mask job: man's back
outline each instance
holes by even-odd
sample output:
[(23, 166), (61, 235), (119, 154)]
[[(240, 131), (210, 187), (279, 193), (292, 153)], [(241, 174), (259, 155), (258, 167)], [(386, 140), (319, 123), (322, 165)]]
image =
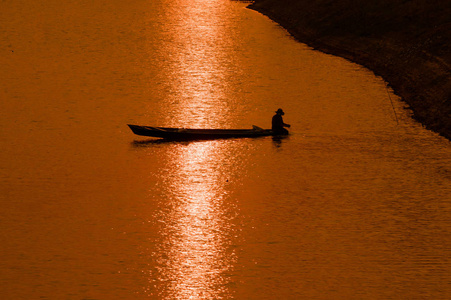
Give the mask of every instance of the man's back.
[(284, 126), (282, 115), (278, 114), (277, 114), (273, 116), (272, 121), (272, 130), (275, 131), (282, 131), (284, 130)]

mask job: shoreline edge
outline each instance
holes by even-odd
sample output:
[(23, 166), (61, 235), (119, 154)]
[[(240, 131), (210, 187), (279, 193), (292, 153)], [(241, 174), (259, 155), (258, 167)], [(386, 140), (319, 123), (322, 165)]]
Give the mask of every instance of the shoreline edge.
[[(394, 91), (409, 107), (413, 113), (413, 117), (425, 127), (451, 140), (451, 59), (449, 42), (451, 38), (451, 3), (435, 6), (433, 0), (417, 0), (421, 4), (400, 0), (346, 0), (334, 3), (324, 0), (256, 0), (247, 7), (266, 16), (287, 30), (296, 40), (322, 52), (342, 57), (367, 68), (383, 78)], [(421, 13), (423, 18), (417, 17)]]

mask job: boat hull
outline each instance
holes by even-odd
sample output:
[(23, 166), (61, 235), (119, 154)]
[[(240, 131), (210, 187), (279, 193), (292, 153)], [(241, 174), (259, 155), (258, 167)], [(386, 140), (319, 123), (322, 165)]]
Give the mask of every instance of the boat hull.
[(262, 129), (254, 126), (254, 129), (193, 129), (177, 128), (157, 127), (134, 125), (127, 124), (134, 134), (142, 136), (154, 137), (167, 139), (178, 140), (209, 139), (237, 138), (246, 137), (276, 136), (281, 135), (275, 133), (271, 130), (267, 129)]

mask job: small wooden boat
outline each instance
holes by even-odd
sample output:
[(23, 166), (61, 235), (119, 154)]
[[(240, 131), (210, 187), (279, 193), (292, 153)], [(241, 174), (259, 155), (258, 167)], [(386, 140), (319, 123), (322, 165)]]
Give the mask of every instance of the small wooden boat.
[(128, 124), (128, 125), (135, 135), (154, 137), (176, 140), (185, 140), (208, 139), (236, 138), (245, 137), (277, 136), (281, 134), (276, 133), (269, 129), (265, 129), (255, 126), (251, 129), (197, 129), (177, 128), (157, 127), (133, 125)]

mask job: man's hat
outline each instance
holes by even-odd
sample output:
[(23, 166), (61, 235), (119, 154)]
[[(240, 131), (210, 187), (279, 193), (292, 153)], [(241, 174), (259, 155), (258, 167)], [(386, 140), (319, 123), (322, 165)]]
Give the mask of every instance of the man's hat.
[(284, 113), (282, 109), (280, 108), (275, 112), (278, 114), (284, 115)]

